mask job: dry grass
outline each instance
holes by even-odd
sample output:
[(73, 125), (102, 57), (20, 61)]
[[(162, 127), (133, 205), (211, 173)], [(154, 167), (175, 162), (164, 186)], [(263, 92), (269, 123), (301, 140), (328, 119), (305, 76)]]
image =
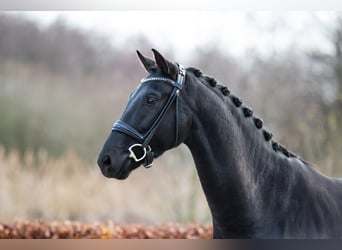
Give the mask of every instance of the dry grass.
[[(85, 222), (112, 220), (121, 223), (151, 223), (184, 222), (210, 223), (210, 215), (190, 154), (184, 146), (156, 160), (153, 168), (148, 170), (141, 168), (133, 172), (127, 180), (119, 181), (103, 177), (96, 163), (96, 156), (109, 132), (113, 121), (119, 117), (127, 101), (128, 94), (140, 80), (140, 76), (130, 82), (124, 81), (117, 74), (114, 80), (86, 77), (73, 79), (54, 74), (39, 66), (22, 64), (15, 62), (2, 62), (0, 69), (0, 113), (2, 119), (0, 123), (0, 222), (9, 222), (24, 220), (79, 220)], [(7, 150), (1, 147), (2, 142)]]
[(21, 220), (78, 220), (87, 222), (112, 220), (121, 223), (155, 223), (159, 224), (171, 221), (184, 223), (189, 222), (206, 223), (210, 222), (209, 212), (194, 169), (189, 166), (188, 154), (183, 147), (167, 157), (157, 160), (154, 167), (148, 170), (141, 168), (132, 173), (127, 180), (120, 181), (103, 177), (95, 163), (84, 164), (75, 154), (69, 152), (59, 159), (50, 158), (46, 152), (40, 151), (36, 159), (31, 152), (26, 153), (22, 161), (16, 150), (5, 154), (4, 149), (0, 147), (0, 222), (11, 222)]

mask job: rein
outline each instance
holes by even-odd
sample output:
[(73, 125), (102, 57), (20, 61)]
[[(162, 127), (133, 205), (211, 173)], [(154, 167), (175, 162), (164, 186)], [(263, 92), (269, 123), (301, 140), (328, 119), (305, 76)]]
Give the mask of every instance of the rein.
[(153, 81), (160, 81), (168, 84), (173, 87), (173, 89), (167, 101), (157, 117), (149, 129), (143, 134), (138, 131), (133, 127), (120, 119), (113, 124), (112, 131), (117, 131), (127, 135), (131, 137), (137, 141), (137, 143), (130, 146), (128, 149), (130, 153), (129, 158), (131, 158), (136, 162), (144, 160), (143, 166), (147, 168), (151, 167), (154, 157), (154, 153), (151, 148), (149, 144), (153, 137), (158, 127), (164, 118), (171, 105), (175, 102), (176, 109), (175, 116), (175, 137), (174, 146), (176, 146), (178, 141), (178, 122), (179, 118), (178, 103), (178, 98), (183, 86), (185, 80), (185, 76), (186, 72), (184, 67), (176, 62), (178, 69), (178, 73), (177, 80), (175, 81), (168, 78), (160, 77), (148, 77), (141, 80), (141, 85)]

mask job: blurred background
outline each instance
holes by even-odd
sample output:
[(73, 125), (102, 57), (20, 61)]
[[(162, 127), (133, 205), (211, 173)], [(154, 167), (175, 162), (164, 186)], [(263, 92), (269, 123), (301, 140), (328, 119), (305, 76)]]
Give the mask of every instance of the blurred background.
[(274, 138), (329, 176), (342, 177), (341, 153), (342, 143), (342, 12), (189, 12), (123, 12), (0, 12), (0, 222), (12, 222), (18, 220), (78, 220), (87, 222), (113, 220), (120, 223), (146, 223), (187, 222), (210, 223), (210, 215), (191, 156), (187, 148), (183, 146), (166, 153), (157, 160), (151, 169), (138, 168), (127, 180), (121, 181), (103, 177), (96, 163), (97, 155), (109, 133), (113, 122), (118, 119), (126, 104), (128, 95), (146, 74), (136, 57), (136, 48), (151, 57), (151, 48), (156, 48), (169, 59), (177, 61), (186, 66), (196, 66), (228, 87), (239, 96), (264, 120), (265, 126), (274, 134)]

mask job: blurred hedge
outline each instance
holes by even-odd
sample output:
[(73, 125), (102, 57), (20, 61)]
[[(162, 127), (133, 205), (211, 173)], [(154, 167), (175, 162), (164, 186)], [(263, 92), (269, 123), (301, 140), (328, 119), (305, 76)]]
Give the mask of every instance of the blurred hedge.
[[(135, 52), (112, 46), (109, 40), (94, 31), (85, 31), (69, 26), (61, 19), (46, 27), (42, 27), (17, 15), (0, 14), (0, 105), (0, 144), (5, 146), (6, 150), (18, 150), (23, 156), (27, 150), (37, 152), (41, 149), (46, 150), (51, 156), (59, 156), (70, 148), (88, 161), (95, 161), (98, 152), (110, 130), (112, 122), (118, 119), (127, 101), (127, 96), (145, 74), (136, 57)], [(311, 51), (298, 50), (295, 46), (281, 51), (276, 51), (268, 57), (263, 56), (252, 50), (246, 53), (246, 57), (235, 58), (229, 55), (229, 51), (222, 52), (214, 44), (191, 52), (185, 65), (200, 67), (205, 74), (211, 75), (238, 95), (265, 121), (265, 125), (274, 135), (275, 139), (306, 160), (318, 166), (327, 174), (337, 176), (342, 174), (340, 153), (342, 149), (342, 117), (341, 113), (342, 105), (342, 19), (338, 19), (336, 24), (328, 32), (322, 29), (322, 33), (329, 33), (328, 40), (332, 44), (333, 51), (327, 51), (321, 48)], [(134, 37), (126, 43), (137, 45), (137, 49), (145, 50), (153, 47), (149, 41), (141, 37)], [(160, 47), (161, 51), (172, 59), (176, 59), (172, 54)]]

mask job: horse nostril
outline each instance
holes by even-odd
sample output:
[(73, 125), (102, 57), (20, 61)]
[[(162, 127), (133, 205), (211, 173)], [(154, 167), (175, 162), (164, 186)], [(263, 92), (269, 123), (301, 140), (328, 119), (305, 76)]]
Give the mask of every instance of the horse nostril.
[(111, 164), (111, 160), (109, 156), (110, 155), (105, 155), (102, 160), (102, 163), (107, 166), (110, 166)]

